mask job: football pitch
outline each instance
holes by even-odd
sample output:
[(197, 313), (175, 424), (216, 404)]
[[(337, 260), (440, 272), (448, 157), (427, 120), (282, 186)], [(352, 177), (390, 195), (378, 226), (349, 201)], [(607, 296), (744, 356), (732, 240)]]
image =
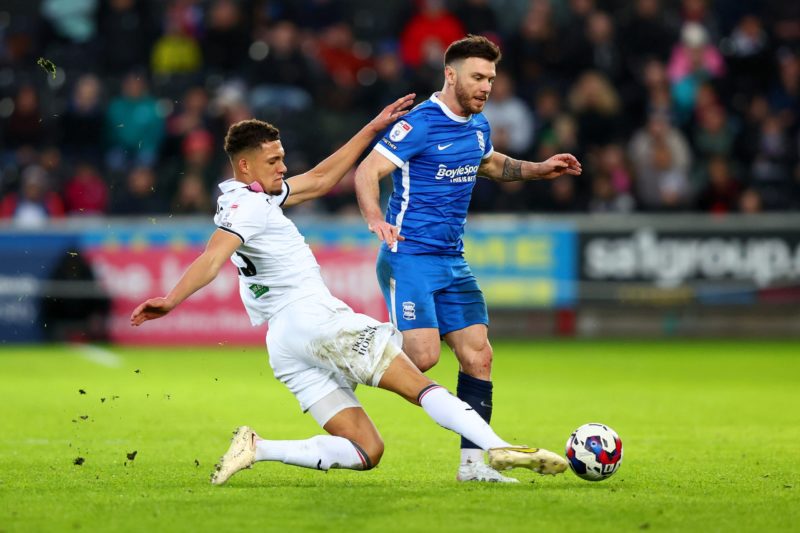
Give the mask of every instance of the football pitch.
[[(798, 531), (800, 510), (800, 341), (593, 341), (495, 342), (495, 390), (493, 427), (507, 440), (562, 452), (569, 433), (584, 422), (602, 422), (617, 430), (625, 446), (622, 468), (611, 479), (591, 484), (569, 473), (545, 478), (521, 469), (510, 473), (523, 482), (516, 485), (460, 484), (455, 481), (458, 437), (431, 422), (423, 411), (386, 392), (361, 387), (356, 391), (384, 437), (387, 452), (378, 468), (368, 472), (333, 470), (327, 473), (272, 463), (259, 463), (219, 487), (209, 485), (209, 476), (236, 425), (249, 424), (267, 439), (304, 439), (320, 432), (310, 415), (302, 415), (292, 395), (272, 376), (263, 347), (220, 346), (200, 349), (89, 347), (7, 347), (0, 349), (0, 531), (472, 531)], [(454, 358), (446, 351), (431, 376), (453, 391), (457, 372)]]

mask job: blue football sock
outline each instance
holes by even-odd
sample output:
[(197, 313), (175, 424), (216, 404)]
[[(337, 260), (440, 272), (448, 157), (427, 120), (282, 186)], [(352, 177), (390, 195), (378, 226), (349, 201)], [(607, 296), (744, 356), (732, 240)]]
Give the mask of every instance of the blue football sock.
[[(490, 423), (492, 411), (492, 392), (493, 386), (492, 382), (473, 377), (463, 372), (459, 372), (458, 376), (457, 391), (457, 397), (466, 403), (471, 407), (488, 423)], [(462, 436), (461, 443), (461, 449), (479, 449), (480, 447)]]

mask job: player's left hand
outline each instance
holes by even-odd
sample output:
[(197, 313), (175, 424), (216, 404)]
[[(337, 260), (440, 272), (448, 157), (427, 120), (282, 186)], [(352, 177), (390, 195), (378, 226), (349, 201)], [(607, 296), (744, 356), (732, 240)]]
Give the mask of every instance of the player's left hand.
[(579, 175), (582, 173), (582, 164), (571, 154), (565, 153), (563, 154), (556, 154), (540, 164), (540, 173), (539, 177), (543, 179), (552, 179), (560, 176), (564, 174)]
[(408, 113), (410, 107), (416, 95), (415, 93), (410, 93), (400, 98), (387, 106), (370, 122), (370, 126), (374, 129), (376, 133), (381, 132), (398, 119)]
[(169, 313), (175, 306), (171, 301), (162, 297), (150, 299), (139, 305), (133, 312), (130, 318), (130, 322), (132, 326), (138, 326), (148, 320), (159, 318)]

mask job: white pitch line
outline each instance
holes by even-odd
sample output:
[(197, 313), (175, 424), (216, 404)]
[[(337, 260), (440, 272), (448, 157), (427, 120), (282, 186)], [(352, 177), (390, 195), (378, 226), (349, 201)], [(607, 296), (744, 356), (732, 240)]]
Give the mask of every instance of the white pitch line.
[(94, 345), (86, 344), (77, 344), (70, 344), (74, 350), (78, 352), (80, 356), (89, 361), (102, 366), (111, 367), (115, 368), (121, 366), (122, 362), (122, 358), (111, 351)]

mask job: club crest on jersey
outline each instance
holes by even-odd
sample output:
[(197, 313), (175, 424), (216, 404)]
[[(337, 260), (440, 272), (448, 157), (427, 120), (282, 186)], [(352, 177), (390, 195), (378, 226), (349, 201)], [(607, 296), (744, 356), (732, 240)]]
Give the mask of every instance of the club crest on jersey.
[(415, 303), (410, 301), (402, 302), (403, 314), (403, 318), (406, 320), (415, 320), (416, 318), (415, 307)]
[(477, 131), (476, 133), (479, 146), (479, 147), (482, 152), (485, 151), (485, 140), (482, 131)]
[(413, 128), (409, 123), (404, 120), (401, 120), (392, 128), (389, 134), (389, 139), (394, 142), (398, 142), (405, 138), (407, 135)]

